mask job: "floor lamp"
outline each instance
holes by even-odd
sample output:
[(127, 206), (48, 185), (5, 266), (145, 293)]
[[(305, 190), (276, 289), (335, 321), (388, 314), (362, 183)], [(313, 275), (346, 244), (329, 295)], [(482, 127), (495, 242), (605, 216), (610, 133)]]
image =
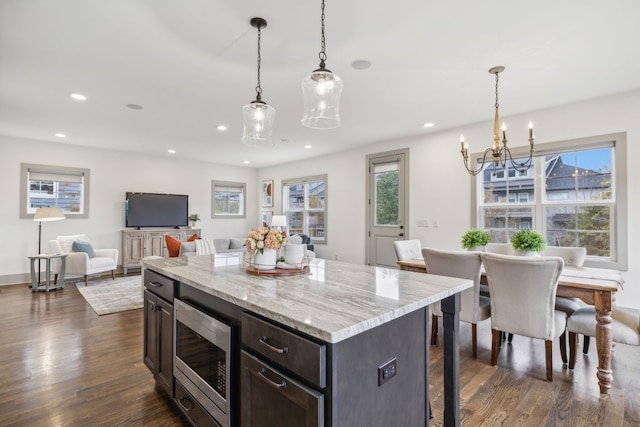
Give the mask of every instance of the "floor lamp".
[[(41, 236), (42, 222), (49, 221), (54, 221), (61, 220), (65, 219), (65, 215), (60, 208), (52, 207), (47, 207), (45, 208), (38, 208), (34, 215), (34, 221), (39, 221), (39, 237), (38, 254), (41, 255)], [(41, 276), (40, 265), (40, 259), (38, 259), (38, 283), (40, 283)]]

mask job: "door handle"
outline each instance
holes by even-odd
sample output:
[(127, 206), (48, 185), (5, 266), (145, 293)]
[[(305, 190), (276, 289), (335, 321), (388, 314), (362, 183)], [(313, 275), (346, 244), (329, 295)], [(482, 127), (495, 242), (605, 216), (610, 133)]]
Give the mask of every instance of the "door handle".
[(400, 234), (397, 236), (402, 237), (404, 236), (404, 233), (398, 233)]

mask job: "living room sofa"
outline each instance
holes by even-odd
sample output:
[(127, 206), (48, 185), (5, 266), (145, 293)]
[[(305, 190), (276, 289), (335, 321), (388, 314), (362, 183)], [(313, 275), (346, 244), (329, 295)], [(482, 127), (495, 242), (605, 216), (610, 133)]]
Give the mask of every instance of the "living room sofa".
[[(213, 240), (215, 248), (217, 254), (232, 253), (242, 253), (246, 251), (245, 243), (245, 239), (237, 238), (219, 238)], [(196, 254), (196, 245), (195, 240), (191, 242), (182, 242), (178, 256), (191, 256)]]

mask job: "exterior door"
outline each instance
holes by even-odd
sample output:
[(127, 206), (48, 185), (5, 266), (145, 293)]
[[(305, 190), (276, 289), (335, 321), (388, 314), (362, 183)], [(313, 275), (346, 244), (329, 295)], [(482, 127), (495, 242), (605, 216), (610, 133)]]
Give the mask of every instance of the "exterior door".
[(396, 257), (393, 242), (397, 240), (408, 238), (405, 228), (407, 221), (408, 190), (407, 169), (408, 149), (368, 156), (368, 265), (396, 267)]

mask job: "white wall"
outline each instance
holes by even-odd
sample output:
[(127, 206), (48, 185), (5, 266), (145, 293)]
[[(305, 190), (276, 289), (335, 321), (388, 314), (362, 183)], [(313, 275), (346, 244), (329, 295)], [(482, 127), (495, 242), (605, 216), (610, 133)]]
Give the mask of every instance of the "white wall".
[[(0, 284), (24, 282), (29, 268), (28, 256), (38, 253), (38, 223), (32, 220), (19, 218), (20, 163), (27, 163), (84, 168), (90, 169), (90, 215), (88, 219), (66, 219), (62, 221), (43, 223), (42, 230), (43, 251), (48, 250), (48, 241), (58, 235), (86, 233), (96, 247), (121, 249), (121, 230), (125, 227), (124, 204), (126, 191), (189, 194), (189, 213), (200, 213), (201, 221), (197, 224), (205, 237), (244, 237), (249, 229), (258, 224), (258, 213), (255, 201), (258, 197), (257, 172), (254, 168), (236, 167), (165, 157), (155, 157), (109, 150), (82, 147), (66, 144), (28, 140), (0, 135), (0, 180), (2, 187), (2, 205), (0, 209), (0, 221), (4, 243), (0, 247)], [(243, 182), (247, 183), (247, 219), (211, 219), (211, 180), (219, 180)]]
[[(286, 179), (328, 173), (328, 202), (327, 245), (316, 245), (316, 251), (320, 257), (358, 263), (366, 262), (366, 170), (365, 155), (406, 147), (410, 148), (410, 210), (407, 230), (409, 238), (420, 239), (423, 245), (451, 249), (460, 249), (460, 235), (471, 225), (471, 180), (461, 162), (459, 137), (462, 132), (470, 145), (470, 152), (482, 151), (492, 145), (493, 111), (489, 108), (486, 122), (448, 131), (384, 142), (337, 154), (259, 170), (258, 179), (275, 179), (274, 212), (281, 213), (281, 180)], [(510, 146), (526, 145), (528, 120), (534, 121), (537, 144), (627, 131), (627, 154), (629, 159), (640, 159), (640, 90), (623, 94), (504, 118), (509, 126)], [(633, 243), (640, 240), (640, 227), (634, 219), (636, 212), (640, 212), (640, 191), (633, 185), (640, 180), (640, 172), (628, 161), (628, 201), (629, 271), (624, 273), (625, 287), (618, 295), (618, 305), (640, 307), (640, 264), (640, 248)], [(416, 227), (417, 219), (429, 219), (430, 228)], [(432, 226), (435, 219), (439, 224), (438, 229)]]

